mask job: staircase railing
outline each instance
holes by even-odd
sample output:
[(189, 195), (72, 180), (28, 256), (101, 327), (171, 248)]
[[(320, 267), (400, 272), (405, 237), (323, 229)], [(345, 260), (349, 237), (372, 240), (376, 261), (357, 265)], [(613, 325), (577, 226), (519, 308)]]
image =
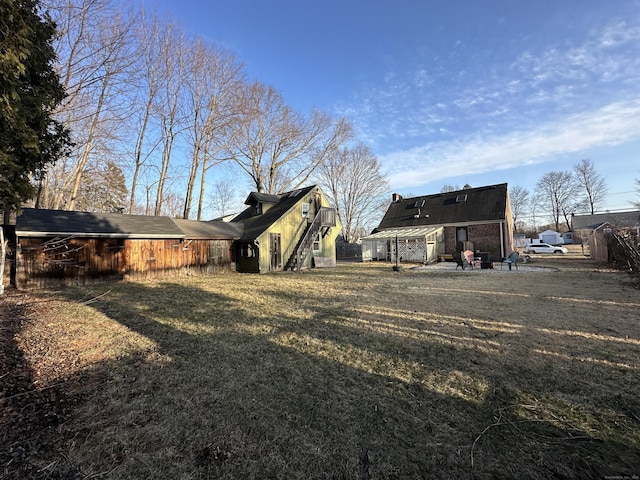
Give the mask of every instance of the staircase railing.
[[(336, 224), (336, 213), (335, 209), (331, 208), (322, 207), (317, 213), (313, 220), (309, 225), (296, 247), (294, 253), (287, 263), (287, 267), (294, 268), (298, 271), (300, 270), (302, 263), (306, 257), (307, 253), (313, 242), (315, 237), (323, 227), (334, 227)], [(292, 263), (295, 259), (295, 264)]]

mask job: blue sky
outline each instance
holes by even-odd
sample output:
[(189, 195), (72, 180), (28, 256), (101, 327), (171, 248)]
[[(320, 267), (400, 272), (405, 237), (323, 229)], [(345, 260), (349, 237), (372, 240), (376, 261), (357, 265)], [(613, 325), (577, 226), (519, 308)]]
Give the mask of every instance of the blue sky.
[(381, 162), (394, 192), (419, 195), (439, 192), (445, 184), (478, 186), (506, 182), (533, 190), (541, 175), (552, 170), (568, 170), (583, 158), (589, 158), (607, 182), (609, 194), (604, 209), (631, 209), (631, 201), (640, 199), (633, 180), (640, 177), (640, 0), (537, 0), (529, 3), (516, 0), (463, 1), (373, 0), (180, 0), (151, 0), (160, 13), (168, 13), (184, 27), (231, 50), (245, 65), (250, 77), (279, 89), (290, 106), (306, 113), (315, 107), (337, 116), (344, 115), (354, 124), (358, 140), (368, 145)]

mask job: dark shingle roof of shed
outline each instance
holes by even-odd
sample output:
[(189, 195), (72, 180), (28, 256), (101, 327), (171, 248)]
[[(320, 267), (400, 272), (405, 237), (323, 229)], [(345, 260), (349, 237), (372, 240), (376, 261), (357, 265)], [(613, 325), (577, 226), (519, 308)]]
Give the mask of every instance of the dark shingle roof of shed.
[(25, 208), (16, 220), (16, 232), (18, 236), (26, 237), (59, 236), (126, 238), (165, 238), (220, 239), (238, 239), (242, 232), (242, 225), (219, 221), (201, 222), (192, 220), (174, 219), (162, 216), (128, 215), (113, 213), (102, 213), (71, 211)]
[(243, 230), (243, 225), (239, 224), (221, 221), (202, 221), (179, 219), (172, 219), (175, 223), (184, 233), (187, 239), (239, 239)]
[[(506, 216), (507, 198), (507, 183), (460, 190), (455, 191), (402, 199), (391, 204), (378, 227), (379, 230), (391, 228), (454, 224), (505, 220)], [(466, 196), (464, 200), (459, 202), (461, 196)]]
[(282, 195), (269, 194), (258, 192), (251, 192), (245, 201), (245, 204), (251, 204), (253, 199), (260, 202), (268, 203), (272, 203), (274, 204), (280, 201)]
[(16, 232), (18, 236), (46, 236), (50, 235), (81, 236), (87, 237), (91, 236), (123, 238), (183, 238), (184, 234), (171, 218), (151, 216), (71, 211), (25, 208), (16, 220)]

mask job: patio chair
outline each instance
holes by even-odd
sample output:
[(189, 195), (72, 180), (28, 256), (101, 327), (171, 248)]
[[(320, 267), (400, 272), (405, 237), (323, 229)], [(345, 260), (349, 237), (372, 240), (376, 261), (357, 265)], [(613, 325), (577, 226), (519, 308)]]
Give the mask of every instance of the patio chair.
[(480, 265), (481, 261), (480, 258), (476, 258), (474, 252), (470, 250), (464, 250), (466, 251), (462, 252), (462, 256), (466, 261), (467, 265), (469, 265), (473, 270), (475, 266)]
[(512, 268), (512, 265), (515, 265), (516, 269), (518, 269), (518, 267), (517, 263), (519, 259), (519, 254), (516, 250), (506, 257), (501, 259), (501, 270), (502, 268), (503, 263), (507, 263), (509, 270), (513, 269)]

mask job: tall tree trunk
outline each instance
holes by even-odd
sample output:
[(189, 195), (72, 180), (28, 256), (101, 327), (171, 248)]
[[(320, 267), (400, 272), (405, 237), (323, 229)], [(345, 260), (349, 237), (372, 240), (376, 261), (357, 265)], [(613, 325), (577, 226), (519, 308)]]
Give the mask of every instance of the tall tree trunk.
[(110, 75), (105, 74), (102, 81), (102, 86), (95, 113), (94, 113), (84, 149), (81, 157), (76, 169), (73, 186), (68, 206), (68, 210), (74, 210), (78, 192), (82, 177), (83, 171), (87, 163), (92, 147), (92, 143), (94, 138), (104, 102), (107, 86), (110, 80)]

